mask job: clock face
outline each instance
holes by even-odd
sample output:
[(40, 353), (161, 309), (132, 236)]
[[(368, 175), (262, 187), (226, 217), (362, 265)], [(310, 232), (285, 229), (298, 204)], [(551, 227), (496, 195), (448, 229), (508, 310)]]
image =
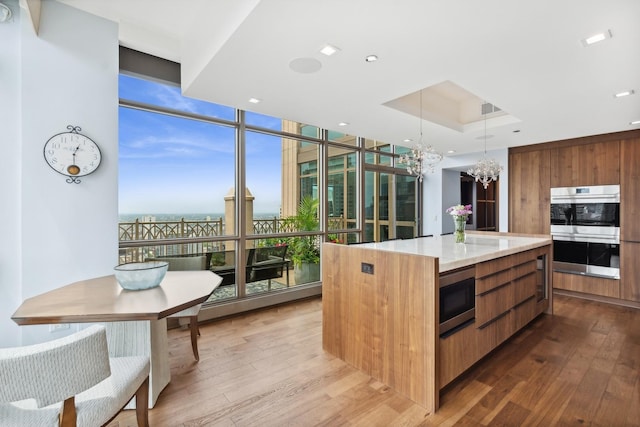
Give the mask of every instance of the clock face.
[(101, 153), (96, 143), (86, 136), (75, 132), (65, 132), (53, 136), (46, 142), (44, 149), (44, 156), (49, 166), (59, 173), (69, 177), (74, 181), (78, 177), (89, 175), (97, 169), (101, 161)]

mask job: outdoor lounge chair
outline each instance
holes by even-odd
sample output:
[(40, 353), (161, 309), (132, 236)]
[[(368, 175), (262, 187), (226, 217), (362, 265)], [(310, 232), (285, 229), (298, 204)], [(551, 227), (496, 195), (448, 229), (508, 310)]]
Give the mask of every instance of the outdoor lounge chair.
[(290, 260), (286, 259), (286, 255), (288, 247), (287, 245), (280, 245), (278, 246), (260, 247), (253, 249), (253, 255), (250, 259), (248, 281), (253, 282), (261, 280), (268, 280), (268, 289), (271, 290), (271, 279), (279, 278), (283, 277), (283, 274), (286, 270), (286, 280), (287, 288), (289, 285), (289, 266)]

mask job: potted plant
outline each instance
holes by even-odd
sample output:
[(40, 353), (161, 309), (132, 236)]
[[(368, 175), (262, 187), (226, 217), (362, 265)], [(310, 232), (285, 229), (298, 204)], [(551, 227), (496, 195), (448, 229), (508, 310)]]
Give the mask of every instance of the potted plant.
[[(289, 243), (289, 254), (294, 266), (294, 275), (296, 284), (307, 283), (319, 280), (320, 276), (319, 261), (320, 263), (320, 250), (317, 236), (300, 236), (290, 238)], [(298, 231), (317, 231), (319, 227), (318, 210), (319, 201), (309, 196), (305, 196), (300, 202), (295, 216), (288, 218), (288, 221), (292, 228)]]

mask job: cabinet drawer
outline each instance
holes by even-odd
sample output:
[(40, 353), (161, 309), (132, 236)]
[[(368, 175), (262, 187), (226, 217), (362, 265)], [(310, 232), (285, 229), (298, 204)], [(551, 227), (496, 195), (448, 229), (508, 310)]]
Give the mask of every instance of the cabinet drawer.
[(445, 386), (471, 366), (483, 356), (478, 353), (478, 329), (476, 329), (476, 324), (471, 324), (465, 328), (445, 338), (440, 338), (440, 361), (439, 372), (440, 388)]
[(476, 322), (478, 325), (482, 325), (492, 320), (510, 309), (514, 306), (514, 289), (513, 284), (509, 282), (505, 285), (491, 290), (491, 291), (481, 295), (476, 295)]
[(508, 269), (506, 270), (500, 271), (495, 274), (480, 279), (476, 279), (476, 296), (490, 291), (495, 288), (499, 287), (511, 281), (513, 276), (512, 269)]
[(507, 270), (511, 268), (515, 262), (513, 256), (507, 256), (476, 264), (476, 278), (482, 278), (486, 276), (492, 275), (503, 270)]
[(517, 331), (526, 325), (532, 320), (536, 317), (537, 312), (536, 301), (536, 297), (531, 297), (531, 298), (513, 308), (513, 312), (514, 328), (514, 332)]
[(527, 275), (518, 279), (513, 281), (514, 293), (514, 303), (517, 304), (527, 299), (532, 296), (536, 296), (536, 289), (537, 281), (536, 272), (534, 271)]
[(513, 278), (516, 279), (528, 275), (528, 274), (536, 271), (536, 258), (531, 260), (527, 261), (518, 265), (514, 266), (514, 271)]
[(535, 261), (537, 257), (538, 253), (538, 249), (534, 249), (527, 251), (518, 253), (513, 255), (514, 259), (514, 265), (518, 264), (522, 264), (527, 262), (530, 261)]
[(479, 357), (482, 357), (491, 351), (511, 336), (514, 331), (514, 323), (512, 319), (512, 311), (510, 310), (487, 324), (481, 326), (478, 330), (477, 341)]

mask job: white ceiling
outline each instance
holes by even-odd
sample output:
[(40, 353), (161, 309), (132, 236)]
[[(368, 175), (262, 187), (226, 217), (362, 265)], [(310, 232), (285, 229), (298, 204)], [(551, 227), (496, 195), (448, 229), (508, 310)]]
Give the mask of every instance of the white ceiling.
[[(181, 63), (184, 95), (405, 146), (405, 139), (419, 140), (420, 115), (417, 96), (413, 96), (414, 107), (401, 111), (384, 104), (447, 80), (502, 109), (514, 120), (488, 121), (488, 150), (640, 128), (629, 123), (640, 118), (640, 0), (631, 0), (261, 0), (57, 0), (61, 2), (120, 23), (120, 44)], [(483, 150), (484, 123), (454, 129), (427, 120), (428, 114), (422, 114), (424, 140), (443, 152), (454, 149), (457, 154)], [(315, 73), (294, 72), (288, 64), (299, 57), (319, 61), (322, 67)], [(586, 48), (581, 39), (610, 29), (612, 38)], [(329, 58), (318, 52), (328, 42), (341, 50)], [(623, 98), (614, 98), (615, 93), (632, 88), (636, 94)], [(379, 61), (367, 64), (364, 56), (377, 54)], [(255, 105), (247, 101), (252, 97), (263, 100)]]

